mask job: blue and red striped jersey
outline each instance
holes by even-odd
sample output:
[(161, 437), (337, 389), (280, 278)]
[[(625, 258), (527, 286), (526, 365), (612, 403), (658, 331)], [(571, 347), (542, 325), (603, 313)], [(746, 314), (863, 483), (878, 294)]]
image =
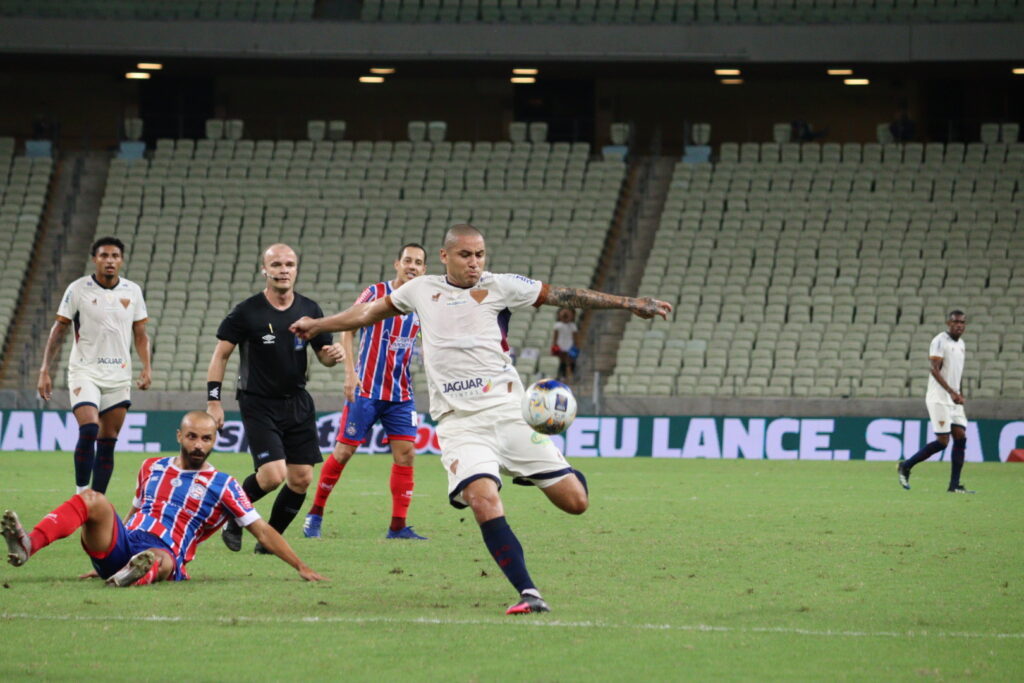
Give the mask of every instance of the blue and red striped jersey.
[[(389, 318), (363, 329), (358, 352), (357, 371), (359, 379), (358, 389), (361, 396), (372, 399), (398, 402), (413, 400), (413, 390), (410, 371), (410, 364), (416, 339), (420, 328), (418, 316), (415, 312)], [(362, 293), (355, 303), (367, 303), (390, 295), (393, 290), (390, 280), (369, 286)]]
[(147, 459), (140, 468), (133, 506), (136, 511), (125, 523), (129, 530), (139, 529), (156, 535), (170, 547), (183, 571), (186, 564), (193, 559), (198, 544), (210, 536), (231, 516), (243, 527), (261, 518), (235, 478), (210, 466), (202, 470), (183, 470), (176, 467), (173, 456)]

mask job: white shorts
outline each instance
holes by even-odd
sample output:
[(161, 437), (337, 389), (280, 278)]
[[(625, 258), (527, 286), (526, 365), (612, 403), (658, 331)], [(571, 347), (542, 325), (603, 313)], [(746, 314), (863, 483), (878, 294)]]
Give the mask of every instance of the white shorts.
[(967, 420), (963, 405), (938, 402), (926, 402), (932, 429), (935, 434), (946, 434), (950, 433), (952, 425), (957, 425), (966, 428), (967, 424)]
[(118, 407), (129, 407), (131, 403), (131, 381), (114, 384), (106, 384), (88, 376), (69, 372), (68, 377), (69, 398), (72, 410), (82, 405), (89, 404), (96, 406), (100, 414)]
[(483, 477), (491, 478), (501, 487), (501, 473), (526, 480), (541, 488), (552, 485), (573, 473), (567, 461), (548, 436), (536, 432), (523, 421), (518, 395), (507, 403), (480, 411), (468, 413), (456, 411), (442, 418), (435, 429), (442, 452), (441, 462), (447, 471), (449, 498), (452, 505), (458, 508), (467, 507), (460, 493), (470, 482)]

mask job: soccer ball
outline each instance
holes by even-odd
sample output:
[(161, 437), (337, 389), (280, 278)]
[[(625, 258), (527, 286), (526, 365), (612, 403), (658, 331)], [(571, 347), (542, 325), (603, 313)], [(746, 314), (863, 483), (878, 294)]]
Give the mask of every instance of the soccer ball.
[(557, 380), (546, 378), (531, 384), (526, 390), (522, 400), (522, 413), (525, 421), (536, 431), (543, 434), (557, 434), (568, 428), (576, 417), (577, 402), (570, 388)]

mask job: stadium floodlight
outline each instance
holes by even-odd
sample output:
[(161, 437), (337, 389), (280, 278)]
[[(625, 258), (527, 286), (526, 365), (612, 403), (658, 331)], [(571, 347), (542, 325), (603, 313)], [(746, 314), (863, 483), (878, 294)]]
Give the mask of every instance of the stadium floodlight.
[(532, 84), (536, 83), (536, 78), (529, 76), (515, 76), (510, 78), (510, 82), (514, 84)]
[(720, 83), (724, 85), (740, 85), (744, 83), (744, 80), (741, 78), (724, 78), (720, 79)]
[(381, 84), (386, 80), (381, 76), (360, 76), (358, 80), (360, 83), (369, 84)]
[(720, 76), (741, 76), (741, 70), (737, 68), (716, 68), (714, 71), (715, 75)]
[(844, 80), (844, 84), (851, 86), (865, 86), (870, 84), (870, 80), (866, 78), (848, 78)]
[(136, 65), (136, 68), (141, 71), (158, 71), (163, 69), (163, 64), (159, 63), (141, 62)]
[(847, 68), (827, 68), (827, 74), (831, 76), (852, 76), (854, 72), (853, 73), (853, 69)]
[(369, 69), (371, 74), (382, 75), (392, 75), (396, 73), (396, 69), (389, 67), (373, 67)]
[(515, 75), (526, 76), (535, 76), (539, 74), (539, 70), (535, 68), (513, 68), (511, 72)]
[(147, 80), (151, 78), (151, 74), (147, 72), (128, 72), (124, 74), (126, 79), (139, 80)]
[(1013, 68), (1011, 72), (1015, 75), (1024, 75), (1024, 67), (1017, 67), (1019, 68)]

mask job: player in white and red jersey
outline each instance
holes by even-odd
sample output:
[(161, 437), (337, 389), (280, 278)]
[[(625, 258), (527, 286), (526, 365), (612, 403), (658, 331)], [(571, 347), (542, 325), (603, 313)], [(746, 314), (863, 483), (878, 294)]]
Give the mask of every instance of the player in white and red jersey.
[[(394, 461), (391, 472), (392, 516), (386, 539), (428, 540), (407, 525), (407, 515), (414, 488), (414, 444), (417, 426), (417, 411), (414, 403), (410, 364), (420, 325), (415, 312), (382, 320), (365, 330), (361, 337), (357, 367), (352, 358), (352, 332), (343, 332), (340, 339), (346, 354), (345, 405), (341, 414), (334, 452), (324, 461), (313, 503), (302, 526), (306, 538), (320, 538), (324, 507), (329, 496), (359, 444), (365, 440), (375, 422), (380, 421), (388, 438)], [(426, 253), (420, 244), (405, 244), (394, 263), (395, 279), (368, 286), (357, 299), (356, 304), (367, 303), (387, 297), (410, 280), (424, 274)]]
[(927, 444), (910, 458), (899, 464), (898, 469), (899, 482), (904, 489), (910, 489), (909, 478), (913, 467), (946, 448), (951, 433), (953, 438), (950, 478), (947, 492), (971, 494), (975, 492), (965, 488), (959, 481), (965, 458), (967, 418), (964, 407), (966, 400), (961, 391), (966, 349), (962, 336), (966, 328), (966, 318), (962, 310), (952, 310), (947, 317), (947, 330), (934, 337), (929, 346), (930, 373), (928, 387), (925, 399), (935, 440)]
[(37, 386), (40, 397), (48, 401), (52, 394), (52, 382), (49, 372), (51, 362), (69, 327), (74, 325), (74, 338), (68, 365), (68, 387), (71, 406), (79, 426), (79, 436), (74, 455), (76, 487), (78, 492), (90, 487), (101, 494), (105, 492), (112, 474), (115, 445), (129, 406), (132, 377), (131, 347), (133, 340), (143, 367), (135, 384), (144, 391), (151, 383), (150, 343), (146, 332), (147, 312), (141, 288), (136, 283), (118, 276), (123, 265), (124, 245), (118, 238), (106, 237), (97, 240), (90, 249), (96, 269), (95, 274), (80, 278), (69, 285), (63, 297), (46, 344)]
[(581, 308), (620, 308), (643, 318), (667, 317), (673, 306), (651, 298), (622, 297), (589, 290), (550, 286), (520, 275), (491, 273), (484, 270), (486, 251), (483, 235), (474, 227), (464, 223), (449, 229), (440, 255), (446, 275), (418, 277), (383, 299), (355, 306), (342, 313), (322, 319), (302, 318), (290, 327), (295, 334), (304, 337), (330, 330), (353, 330), (393, 316), (415, 311), (420, 318), (432, 416), (437, 422), (437, 433), (442, 451), (441, 461), (448, 474), (450, 503), (457, 508), (471, 507), (487, 548), (521, 597), (506, 613), (510, 614), (550, 611), (527, 571), (522, 547), (506, 521), (500, 492), (502, 472), (513, 476), (513, 483), (538, 486), (557, 507), (571, 514), (582, 514), (590, 504), (584, 476), (572, 468), (550, 440), (533, 431), (523, 420), (520, 407), (523, 388), (510, 357), (506, 336), (511, 311), (541, 305)]
[(215, 469), (207, 460), (216, 440), (216, 421), (204, 411), (192, 411), (183, 417), (176, 436), (181, 447), (178, 456), (148, 459), (142, 464), (132, 509), (125, 524), (104, 495), (89, 489), (77, 494), (48, 514), (29, 532), (24, 531), (14, 511), (7, 510), (0, 521), (0, 530), (8, 544), (8, 561), (15, 566), (22, 566), (39, 550), (82, 527), (82, 547), (91, 558), (97, 574), (112, 586), (143, 585), (162, 580), (184, 580), (189, 578), (185, 565), (194, 558), (197, 545), (208, 537), (229, 518), (250, 530), (265, 548), (295, 568), (305, 580), (315, 581), (324, 579), (301, 561), (280, 534), (262, 520), (234, 478)]

